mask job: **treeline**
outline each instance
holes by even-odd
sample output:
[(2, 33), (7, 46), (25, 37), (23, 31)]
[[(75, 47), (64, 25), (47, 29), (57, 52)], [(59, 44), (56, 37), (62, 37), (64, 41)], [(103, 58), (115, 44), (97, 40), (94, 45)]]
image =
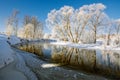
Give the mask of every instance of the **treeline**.
[[(7, 27), (6, 31), (8, 36), (13, 35), (20, 36), (18, 37), (29, 39), (35, 39), (46, 38), (51, 39), (49, 38), (73, 42), (76, 43), (96, 43), (97, 39), (99, 38), (103, 38), (105, 42), (105, 44), (109, 45), (112, 41), (113, 42), (117, 44), (120, 44), (120, 19), (114, 20), (109, 17), (105, 12), (106, 6), (100, 3), (98, 3), (96, 4), (84, 5), (81, 7), (77, 9), (74, 9), (74, 8), (70, 6), (66, 6), (62, 7), (58, 10), (54, 9), (49, 12), (47, 16), (46, 22), (46, 26), (49, 28), (50, 32), (49, 34), (47, 33), (43, 34), (43, 23), (40, 21), (39, 21), (37, 17), (33, 16), (26, 16), (24, 17), (22, 25), (23, 25), (21, 29), (19, 27), (18, 29), (18, 24), (19, 20), (17, 16), (19, 13), (19, 11), (14, 11), (10, 17), (8, 19), (7, 23)], [(102, 36), (104, 37), (99, 37)]]
[(120, 30), (120, 20), (112, 20), (105, 12), (106, 6), (100, 3), (95, 4), (85, 5), (77, 9), (74, 9), (74, 8), (70, 6), (66, 6), (62, 7), (58, 10), (55, 9), (48, 13), (48, 16), (46, 20), (46, 25), (50, 28), (52, 33), (51, 34), (52, 37), (62, 39), (60, 40), (65, 40), (70, 41), (76, 43), (96, 43), (98, 37), (102, 35), (106, 36), (104, 37), (103, 37), (106, 42), (107, 43), (104, 43), (109, 45), (110, 42), (112, 37), (111, 35), (115, 34), (115, 39), (119, 44), (120, 40), (119, 42), (120, 36), (119, 38)]
[(15, 10), (14, 10), (12, 14), (12, 16), (11, 14), (7, 21), (6, 28), (6, 34), (9, 36), (14, 35), (22, 38), (29, 39), (39, 39), (43, 37), (43, 23), (40, 21), (39, 21), (37, 17), (33, 16), (28, 16), (28, 15), (24, 17), (23, 21), (22, 19), (23, 22), (21, 28), (20, 28), (19, 24), (18, 26), (19, 21), (18, 17), (17, 17), (19, 13), (19, 11)]

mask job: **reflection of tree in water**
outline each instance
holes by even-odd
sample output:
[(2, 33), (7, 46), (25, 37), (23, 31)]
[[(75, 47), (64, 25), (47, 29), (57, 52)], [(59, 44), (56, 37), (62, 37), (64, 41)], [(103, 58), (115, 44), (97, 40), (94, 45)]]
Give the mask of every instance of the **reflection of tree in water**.
[(100, 70), (102, 66), (102, 70), (103, 69), (109, 73), (110, 72), (111, 72), (115, 75), (119, 75), (120, 77), (120, 54), (118, 52), (110, 51), (102, 51), (101, 59), (101, 61), (102, 59), (101, 64), (100, 63), (98, 67), (99, 67)]
[(95, 54), (98, 54), (95, 50), (89, 50), (74, 48), (68, 47), (70, 48), (66, 47), (60, 47), (58, 48), (54, 47), (53, 49), (52, 56), (52, 60), (57, 62), (69, 64), (68, 65), (76, 66), (80, 68), (85, 68), (83, 69), (94, 71), (99, 73), (100, 72), (106, 74), (110, 73), (114, 73), (114, 72), (120, 75), (120, 55), (114, 52), (103, 51), (100, 53), (99, 53), (100, 56), (99, 57)]
[(31, 44), (27, 44), (20, 47), (21, 50), (25, 50), (25, 51), (33, 53), (37, 55), (42, 56), (43, 54), (42, 49), (42, 45), (41, 45), (37, 43), (38, 44), (32, 43)]
[(65, 63), (71, 65), (82, 66), (80, 67), (87, 66), (85, 67), (89, 66), (89, 68), (93, 68), (96, 64), (96, 54), (94, 50), (87, 50), (75, 48), (69, 48), (71, 47), (67, 48), (69, 47), (64, 47), (58, 50), (58, 48), (54, 47), (53, 49), (52, 56), (52, 60), (53, 60), (57, 62)]
[(52, 62), (53, 61), (54, 62), (66, 64), (73, 66), (71, 67), (76, 67), (80, 69), (89, 71), (92, 72), (90, 71), (104, 75), (116, 76), (120, 76), (120, 56), (119, 52), (107, 51), (102, 51), (98, 52), (98, 50), (88, 50), (75, 48), (69, 47), (59, 46), (55, 46), (47, 44), (43, 44), (39, 43), (41, 44), (35, 43), (37, 44), (33, 43), (35, 44), (27, 44), (20, 47), (19, 48), (26, 51), (34, 53), (40, 56), (46, 56), (45, 53), (45, 49), (51, 57)]
[(59, 46), (56, 46), (52, 47), (52, 53), (51, 58), (53, 61), (63, 63), (65, 58), (64, 52), (65, 53), (66, 53), (66, 49)]

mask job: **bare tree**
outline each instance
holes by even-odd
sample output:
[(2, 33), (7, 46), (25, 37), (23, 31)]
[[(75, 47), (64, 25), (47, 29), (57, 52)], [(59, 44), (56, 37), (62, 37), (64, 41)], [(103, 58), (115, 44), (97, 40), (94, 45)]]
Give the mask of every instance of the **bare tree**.
[(106, 44), (109, 45), (110, 45), (110, 43), (111, 37), (110, 39), (112, 32), (112, 23), (111, 25), (107, 27), (108, 31), (106, 37)]
[[(32, 16), (34, 17), (29, 16), (25, 16), (24, 18), (24, 22), (23, 22), (25, 34), (27, 36), (27, 35), (31, 35), (32, 39), (37, 39), (42, 37), (43, 35), (43, 26), (42, 22), (37, 19), (37, 17)], [(32, 32), (28, 34), (28, 33), (25, 32), (29, 32), (27, 31)], [(28, 25), (29, 25), (29, 26), (28, 27)], [(31, 28), (31, 26), (32, 26), (32, 27)], [(29, 31), (30, 30), (32, 31)], [(27, 38), (28, 37), (26, 37), (26, 38)], [(29, 38), (30, 38), (30, 37), (29, 36)]]
[(30, 23), (26, 25), (25, 24), (24, 31), (24, 35), (26, 39), (33, 39), (34, 31), (33, 33), (34, 25)]
[[(18, 25), (18, 20), (17, 16), (19, 13), (19, 11), (18, 10), (14, 10), (12, 13), (12, 15), (8, 18), (7, 23), (7, 29), (6, 30), (7, 34), (12, 35), (16, 35), (17, 37)], [(11, 29), (10, 30), (10, 28), (11, 28)]]
[(28, 16), (25, 16), (23, 21), (23, 25), (27, 25), (27, 24), (31, 23), (31, 17), (27, 15)]
[(114, 21), (114, 26), (116, 39), (116, 43), (117, 45), (120, 44), (120, 20), (119, 19)]
[[(33, 38), (39, 38), (41, 36), (42, 38), (43, 30), (43, 26), (42, 22), (41, 22), (37, 19), (38, 18), (33, 16), (31, 20), (31, 22), (34, 26), (33, 32), (34, 32)], [(38, 34), (39, 34), (39, 35), (38, 36)]]

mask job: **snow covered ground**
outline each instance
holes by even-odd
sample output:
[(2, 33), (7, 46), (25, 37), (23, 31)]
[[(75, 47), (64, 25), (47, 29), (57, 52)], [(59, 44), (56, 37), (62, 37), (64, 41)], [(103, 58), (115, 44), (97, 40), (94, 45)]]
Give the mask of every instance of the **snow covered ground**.
[[(12, 44), (13, 45), (13, 44), (20, 43), (20, 39), (14, 36), (12, 36), (9, 38), (6, 35), (3, 34), (0, 34), (0, 68), (1, 68), (7, 65), (10, 63), (14, 61), (13, 55), (14, 55), (14, 51), (11, 49), (11, 46), (9, 44)], [(9, 43), (9, 44), (8, 44)]]
[(17, 53), (11, 48), (10, 44), (13, 45), (19, 43), (20, 43), (20, 39), (14, 36), (12, 36), (9, 38), (5, 35), (0, 35), (0, 80), (37, 80), (37, 78), (33, 72), (27, 67), (23, 58), (19, 54), (15, 54)]
[(9, 44), (7, 42), (8, 38), (7, 40), (7, 36), (3, 35), (0, 35), (0, 68), (4, 67), (5, 66), (14, 61), (14, 60), (13, 56), (14, 52), (11, 48)]
[(27, 75), (28, 79), (29, 80), (62, 80), (60, 79), (65, 80), (81, 80), (79, 79), (88, 80), (110, 80), (105, 78), (104, 77), (90, 74), (85, 74), (87, 73), (79, 72), (74, 70), (68, 69), (64, 69), (63, 67), (59, 67), (63, 65), (55, 63), (50, 63), (40, 60), (36, 55), (26, 52), (13, 48), (13, 50), (18, 54), (16, 55), (20, 57), (17, 59), (21, 62), (18, 62), (17, 66), (17, 70), (18, 69), (25, 74), (26, 77)]
[(86, 49), (94, 49), (107, 50), (120, 50), (120, 47), (114, 46), (108, 46), (104, 45), (101, 41), (99, 41), (95, 44), (84, 44), (80, 43), (76, 44), (78, 43), (67, 42), (61, 41), (57, 41), (59, 42), (52, 42), (49, 44), (58, 45), (67, 46), (72, 47)]
[(9, 44), (15, 45), (13, 44), (21, 43), (20, 38), (19, 38), (15, 36), (11, 36), (10, 39), (7, 40), (11, 43)]
[(1, 68), (7, 65), (13, 61), (14, 60), (13, 55), (14, 52), (9, 45), (5, 39), (1, 40), (3, 39), (0, 39), (0, 68)]

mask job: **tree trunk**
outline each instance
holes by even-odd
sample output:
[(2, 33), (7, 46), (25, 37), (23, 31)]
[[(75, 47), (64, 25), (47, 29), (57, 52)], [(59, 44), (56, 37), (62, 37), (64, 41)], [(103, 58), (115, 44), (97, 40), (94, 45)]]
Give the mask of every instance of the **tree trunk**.
[(94, 43), (96, 43), (97, 33), (95, 29), (94, 36)]
[(109, 44), (110, 40), (110, 34), (108, 34), (107, 37), (107, 45), (110, 45), (110, 42)]

